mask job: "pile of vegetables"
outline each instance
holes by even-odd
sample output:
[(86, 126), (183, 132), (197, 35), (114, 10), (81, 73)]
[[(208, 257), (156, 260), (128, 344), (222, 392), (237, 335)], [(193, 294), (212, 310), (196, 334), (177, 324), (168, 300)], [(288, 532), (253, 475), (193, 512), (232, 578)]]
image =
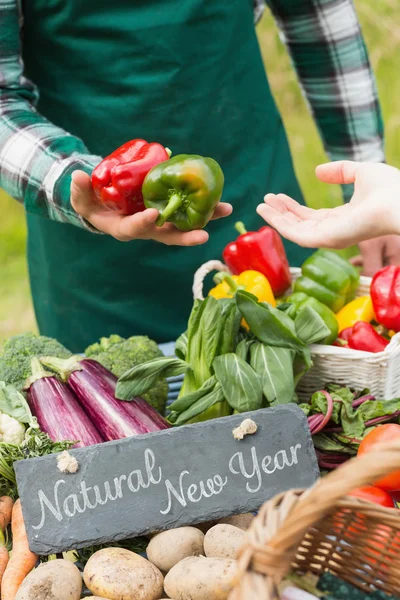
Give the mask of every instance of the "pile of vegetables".
[[(142, 398), (130, 398), (130, 402), (119, 402), (114, 396), (117, 378), (97, 361), (79, 356), (73, 356), (68, 359), (61, 359), (54, 357), (44, 357), (32, 360), (32, 376), (29, 381), (28, 402), (41, 427), (54, 439), (76, 439), (79, 445), (85, 446), (161, 430), (169, 427), (163, 417)], [(53, 373), (47, 372), (42, 368), (41, 364), (51, 368)]]
[[(297, 381), (311, 365), (309, 344), (325, 339), (330, 332), (321, 316), (309, 305), (300, 308), (294, 318), (269, 304), (259, 302), (255, 296), (243, 290), (239, 289), (232, 298), (215, 299), (212, 295), (201, 301), (196, 301), (189, 319), (187, 332), (176, 341), (176, 357), (158, 358), (133, 368), (119, 378), (115, 395), (124, 401), (147, 392), (158, 378), (185, 374), (179, 398), (170, 407), (169, 422), (175, 425), (226, 415), (234, 411), (241, 413), (269, 406), (296, 401), (295, 389)], [(244, 319), (245, 326), (240, 325)]]
[[(386, 423), (398, 423), (400, 416), (400, 399), (386, 400), (378, 400), (366, 390), (359, 392), (333, 384), (323, 390), (315, 393), (308, 404), (299, 404), (307, 417), (321, 469), (333, 469), (352, 456), (356, 455), (360, 445), (365, 437), (379, 425)], [(396, 426), (400, 433), (400, 425)]]
[(321, 343), (362, 351), (376, 353), (384, 351), (394, 333), (400, 332), (400, 297), (398, 292), (400, 279), (400, 267), (390, 266), (384, 268), (376, 274), (372, 282), (370, 295), (355, 298), (359, 282), (358, 271), (347, 261), (334, 252), (325, 250), (318, 250), (302, 264), (302, 275), (294, 283), (293, 293), (288, 295), (291, 285), (289, 266), (281, 238), (272, 228), (264, 227), (257, 232), (246, 232), (243, 223), (237, 223), (236, 227), (240, 234), (236, 241), (227, 245), (223, 253), (223, 259), (233, 276), (219, 275), (215, 279), (220, 284), (210, 292), (216, 298), (234, 294), (239, 285), (251, 292), (252, 283), (257, 277), (264, 276), (267, 280), (259, 290), (262, 295), (253, 292), (260, 300), (268, 302), (274, 306), (276, 302), (293, 317), (300, 306), (308, 305), (313, 307), (324, 320), (329, 330), (329, 334)]
[[(162, 357), (163, 355), (156, 342), (145, 336), (135, 336), (125, 339), (118, 335), (112, 335), (108, 338), (104, 337), (97, 342), (89, 346), (85, 351), (85, 357), (94, 359), (118, 378), (131, 368), (155, 358)], [(159, 378), (153, 385), (147, 394), (142, 395), (143, 399), (147, 401), (150, 405), (163, 415), (165, 412), (168, 394), (168, 385), (165, 378)], [(44, 355), (55, 355), (49, 352)]]

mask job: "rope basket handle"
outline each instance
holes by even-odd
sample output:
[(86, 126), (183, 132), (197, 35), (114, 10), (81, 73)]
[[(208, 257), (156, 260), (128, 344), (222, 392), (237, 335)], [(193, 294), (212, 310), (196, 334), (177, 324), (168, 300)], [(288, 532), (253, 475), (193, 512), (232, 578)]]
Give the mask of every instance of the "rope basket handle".
[(204, 281), (207, 275), (214, 271), (230, 273), (229, 268), (220, 261), (218, 260), (212, 260), (205, 263), (195, 272), (192, 290), (194, 300), (204, 300), (203, 291), (203, 287)]
[[(248, 532), (247, 541), (240, 554), (239, 569), (242, 576), (246, 572), (250, 563), (255, 563), (257, 572), (270, 576), (271, 598), (276, 598), (275, 588), (289, 571), (292, 560), (299, 545), (310, 527), (317, 523), (334, 509), (338, 502), (354, 489), (369, 484), (394, 471), (400, 469), (400, 441), (377, 446), (375, 452), (355, 457), (329, 474), (303, 493), (292, 491), (277, 497), (264, 504)], [(379, 511), (387, 511), (400, 530), (400, 515), (392, 509), (379, 507)], [(358, 500), (364, 512), (374, 512), (377, 506)], [(281, 522), (271, 522), (267, 536), (265, 530), (268, 517), (273, 513)], [(231, 599), (239, 597), (233, 594)]]

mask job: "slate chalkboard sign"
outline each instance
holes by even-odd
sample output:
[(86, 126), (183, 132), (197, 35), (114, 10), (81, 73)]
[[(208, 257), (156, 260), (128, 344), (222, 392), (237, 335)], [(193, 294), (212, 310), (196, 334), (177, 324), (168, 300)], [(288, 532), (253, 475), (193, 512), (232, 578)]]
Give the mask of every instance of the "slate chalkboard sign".
[[(233, 514), (257, 510), (265, 501), (283, 490), (311, 486), (320, 474), (305, 414), (295, 405), (290, 404), (154, 433), (69, 451), (80, 463), (76, 474), (66, 474), (59, 471), (55, 455), (15, 462), (18, 487), (31, 551), (43, 555), (123, 539), (154, 531), (221, 518)], [(234, 439), (232, 432), (248, 416), (257, 424), (257, 432), (240, 440)]]

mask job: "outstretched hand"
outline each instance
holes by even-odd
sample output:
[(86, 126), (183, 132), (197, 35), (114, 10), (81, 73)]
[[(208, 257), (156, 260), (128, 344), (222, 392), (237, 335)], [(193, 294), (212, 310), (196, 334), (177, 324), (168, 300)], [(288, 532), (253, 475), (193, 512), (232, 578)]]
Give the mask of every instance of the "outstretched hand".
[(371, 275), (386, 264), (400, 264), (400, 187), (400, 171), (387, 165), (343, 161), (320, 165), (316, 170), (317, 177), (325, 183), (344, 184), (355, 183), (354, 195), (349, 203), (333, 209), (314, 210), (301, 205), (291, 198), (283, 194), (268, 194), (265, 198), (265, 203), (258, 207), (257, 212), (284, 236), (301, 246), (310, 247), (320, 247), (340, 249), (359, 243), (362, 255), (357, 261), (359, 265), (363, 265), (365, 274)]
[[(159, 213), (154, 209), (147, 209), (142, 212), (129, 216), (125, 216), (102, 207), (95, 199), (89, 175), (81, 171), (76, 171), (72, 174), (71, 193), (71, 204), (75, 211), (98, 230), (115, 238), (120, 241), (125, 242), (137, 239), (147, 240), (151, 239), (168, 245), (193, 246), (203, 244), (208, 241), (209, 235), (205, 230), (197, 230), (189, 232), (181, 232), (172, 225), (168, 223), (161, 227), (157, 227), (155, 222)], [(232, 211), (232, 206), (226, 203), (219, 203), (216, 209), (213, 219), (229, 216)]]

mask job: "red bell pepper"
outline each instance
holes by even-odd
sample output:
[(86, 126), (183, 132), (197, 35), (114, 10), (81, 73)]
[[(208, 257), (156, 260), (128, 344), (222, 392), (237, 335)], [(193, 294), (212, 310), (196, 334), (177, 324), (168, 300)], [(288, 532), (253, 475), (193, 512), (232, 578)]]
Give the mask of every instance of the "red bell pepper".
[(125, 215), (130, 215), (145, 210), (142, 193), (142, 184), (148, 172), (155, 166), (169, 159), (170, 151), (158, 143), (149, 143), (141, 139), (136, 139), (124, 144), (103, 160), (94, 170), (92, 174), (92, 185), (96, 197), (102, 205)]
[(282, 295), (290, 287), (291, 279), (289, 265), (282, 240), (278, 233), (273, 229), (267, 226), (263, 227), (257, 232), (246, 232), (243, 223), (237, 223), (236, 228), (240, 235), (235, 242), (228, 244), (225, 248), (223, 254), (224, 261), (234, 275), (238, 275), (247, 270), (254, 270), (260, 272), (268, 279), (275, 297)]
[(377, 322), (385, 327), (389, 330), (400, 331), (400, 266), (387, 266), (377, 272), (373, 279), (371, 286), (371, 297)]
[(352, 334), (353, 328), (354, 327), (348, 327), (339, 332), (338, 338), (332, 345), (340, 347), (345, 347), (349, 345), (349, 339)]
[(372, 325), (368, 323), (359, 321), (352, 328), (351, 334), (348, 339), (348, 345), (351, 349), (375, 353), (378, 353), (383, 351), (390, 342), (382, 336), (378, 334)]

